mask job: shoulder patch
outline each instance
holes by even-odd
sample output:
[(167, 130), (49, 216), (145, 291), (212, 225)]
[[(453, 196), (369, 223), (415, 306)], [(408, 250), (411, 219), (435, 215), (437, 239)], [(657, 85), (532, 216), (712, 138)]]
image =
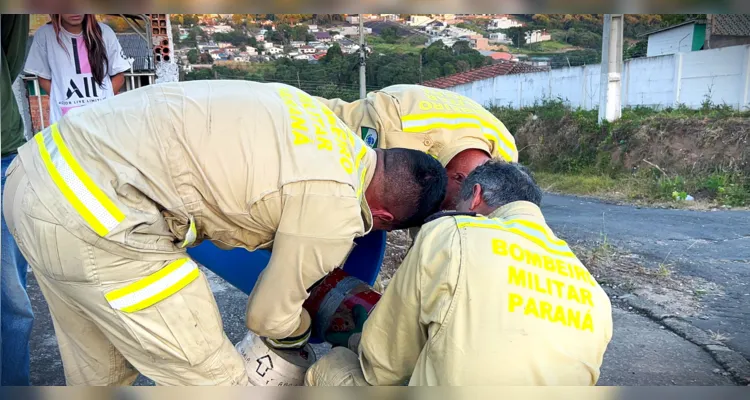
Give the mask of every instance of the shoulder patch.
[(437, 219), (440, 218), (448, 216), (468, 216), (475, 217), (477, 214), (473, 212), (468, 212), (448, 211), (444, 211), (433, 214), (425, 219), (425, 223), (427, 223)]
[(378, 134), (375, 129), (366, 127), (362, 127), (362, 137), (365, 142), (368, 146), (372, 148), (376, 148), (378, 144)]

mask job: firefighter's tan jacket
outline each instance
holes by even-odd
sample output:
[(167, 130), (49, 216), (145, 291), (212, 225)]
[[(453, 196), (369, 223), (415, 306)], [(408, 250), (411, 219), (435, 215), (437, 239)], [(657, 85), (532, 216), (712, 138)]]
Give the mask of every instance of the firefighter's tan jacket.
[[(184, 256), (185, 247), (209, 239), (223, 247), (240, 247), (250, 250), (272, 248), (271, 261), (259, 279), (248, 303), (248, 326), (259, 335), (282, 339), (299, 331), (306, 289), (346, 259), (355, 238), (368, 233), (373, 221), (363, 194), (373, 175), (377, 155), (326, 108), (300, 90), (280, 84), (263, 84), (241, 81), (197, 81), (155, 85), (123, 94), (107, 101), (72, 111), (61, 122), (46, 129), (19, 150), (19, 157), (41, 202), (56, 215), (70, 233), (95, 247), (134, 260), (173, 260)], [(123, 309), (135, 306), (124, 301), (111, 301), (112, 307)]]
[(339, 99), (316, 98), (325, 104), (356, 133), (362, 135), (371, 147), (386, 148), (400, 147), (424, 151), (434, 156), (445, 166), (456, 154), (468, 149), (478, 149), (489, 153), (492, 157), (514, 162), (518, 162), (518, 153), (514, 139), (503, 123), (483, 107), (467, 97), (445, 90), (426, 87), (418, 85), (393, 85), (378, 91), (370, 92), (365, 99), (349, 103)]
[[(488, 217), (447, 216), (425, 224), (415, 243), (364, 326), (359, 347), (360, 364), (365, 378), (370, 385), (397, 385), (407, 382), (411, 385), (594, 385), (598, 380), (603, 356), (612, 335), (611, 305), (607, 295), (563, 241), (557, 238), (546, 224), (539, 207), (527, 202), (516, 202), (500, 208)], [(330, 371), (313, 371), (318, 376), (328, 375)]]

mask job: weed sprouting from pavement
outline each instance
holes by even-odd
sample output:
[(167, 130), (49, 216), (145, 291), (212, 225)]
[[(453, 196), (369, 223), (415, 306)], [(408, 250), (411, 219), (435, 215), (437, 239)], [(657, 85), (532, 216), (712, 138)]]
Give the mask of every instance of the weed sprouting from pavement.
[(722, 333), (719, 331), (713, 332), (715, 331), (709, 330), (708, 329), (709, 336), (710, 334), (711, 339), (717, 342), (724, 343), (732, 339), (732, 337), (727, 334)]

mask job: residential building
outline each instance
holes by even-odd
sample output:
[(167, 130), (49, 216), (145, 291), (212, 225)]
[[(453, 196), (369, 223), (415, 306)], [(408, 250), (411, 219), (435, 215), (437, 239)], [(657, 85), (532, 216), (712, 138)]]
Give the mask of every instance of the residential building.
[(400, 20), (400, 18), (398, 14), (381, 14), (379, 15), (380, 19), (381, 19), (385, 21), (396, 21)]
[(215, 33), (228, 33), (233, 31), (233, 27), (226, 25), (217, 25), (213, 26), (200, 26), (201, 30), (205, 33), (211, 35)]
[(222, 50), (225, 50), (223, 51), (229, 54), (234, 54), (239, 53), (239, 49), (238, 48), (234, 46), (229, 46), (231, 47), (226, 47)]
[(319, 31), (318, 26), (316, 25), (310, 25), (308, 26), (308, 30), (310, 33), (314, 33)]
[(429, 16), (421, 15), (411, 15), (408, 22), (407, 21), (407, 25), (416, 27), (420, 27), (425, 26), (431, 22), (435, 20)]
[(489, 34), (489, 38), (488, 39), (489, 43), (498, 44), (512, 44), (512, 39), (508, 38), (506, 34), (499, 32), (493, 32)]
[(258, 54), (258, 52), (256, 48), (248, 46), (246, 46), (246, 50), (245, 52), (241, 52), (240, 54), (244, 54), (245, 53), (250, 56), (257, 56)]
[(357, 15), (348, 15), (345, 20), (349, 23), (352, 24), (359, 24), (359, 16)]
[(745, 44), (750, 44), (750, 14), (707, 14), (707, 22), (706, 35), (704, 49), (712, 49)]
[(310, 46), (304, 46), (300, 48), (300, 52), (303, 54), (312, 54), (316, 53), (316, 49), (314, 47)]
[(495, 29), (507, 29), (515, 27), (520, 27), (524, 25), (516, 20), (511, 19), (507, 17), (498, 18), (492, 19), (488, 25), (488, 29), (492, 30)]
[(294, 56), (293, 59), (298, 60), (304, 60), (308, 61), (313, 59), (313, 57), (309, 54), (299, 54), (301, 55)]
[(277, 55), (283, 53), (284, 50), (282, 48), (276, 47), (269, 47), (271, 48), (266, 48), (266, 53), (272, 55)]
[(217, 44), (220, 49), (222, 49), (233, 46), (231, 43), (225, 42), (219, 42)]
[(265, 41), (265, 34), (261, 33), (257, 33), (259, 34), (255, 34), (254, 36), (256, 40), (256, 41), (261, 42)]
[(270, 42), (263, 42), (262, 45), (263, 49), (270, 49), (274, 47), (274, 43)]
[(243, 52), (238, 54), (233, 57), (233, 61), (240, 62), (249, 62), (250, 60), (250, 56), (247, 52)]
[(428, 46), (438, 41), (443, 42), (444, 45), (448, 47), (452, 47), (455, 43), (459, 41), (459, 39), (457, 38), (446, 36), (438, 36), (436, 37), (432, 37), (428, 40), (427, 44)]
[(331, 35), (327, 32), (318, 32), (314, 33), (316, 40), (322, 42), (331, 42), (332, 40)]
[(425, 32), (433, 36), (436, 36), (442, 34), (442, 32), (446, 29), (447, 25), (443, 22), (439, 21), (433, 21), (424, 26)]
[(291, 40), (290, 45), (295, 48), (300, 48), (306, 45), (307, 44), (303, 41), (292, 41)]
[(551, 40), (551, 35), (545, 30), (535, 30), (533, 31), (525, 32), (525, 43), (530, 44), (542, 42)]
[(473, 35), (467, 38), (461, 38), (464, 39), (468, 39), (471, 47), (476, 50), (489, 50), (490, 48), (489, 42), (487, 38), (485, 38), (480, 35)]
[(642, 35), (647, 37), (647, 57), (659, 56), (684, 52), (697, 51), (702, 49), (704, 45), (706, 33), (706, 25), (705, 21), (692, 20), (683, 23), (652, 31)]
[[(340, 36), (355, 36), (359, 35), (359, 25), (353, 26), (339, 26), (332, 30), (338, 31)], [(367, 27), (363, 28), (365, 34), (372, 34), (372, 29)]]

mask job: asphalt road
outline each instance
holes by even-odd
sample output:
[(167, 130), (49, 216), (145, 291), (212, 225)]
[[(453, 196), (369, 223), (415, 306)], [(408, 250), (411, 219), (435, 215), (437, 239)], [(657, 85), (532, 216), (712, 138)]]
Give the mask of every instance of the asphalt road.
[(596, 242), (606, 235), (607, 241), (618, 249), (640, 255), (648, 267), (654, 267), (666, 261), (676, 273), (705, 279), (720, 286), (724, 294), (716, 296), (704, 296), (702, 314), (690, 319), (693, 324), (703, 329), (728, 334), (730, 338), (725, 344), (750, 359), (750, 211), (697, 211), (641, 208), (609, 204), (591, 199), (553, 195), (546, 195), (543, 201), (543, 211), (548, 223), (557, 234), (569, 242)]
[[(693, 385), (733, 385), (732, 381), (728, 375), (710, 356), (695, 345), (681, 338), (645, 317), (616, 307), (613, 310), (614, 334), (605, 356), (598, 385), (624, 386)], [(65, 385), (64, 374), (48, 309), (31, 272), (29, 278), (29, 289), (36, 317), (32, 338), (31, 377), (32, 385)], [(225, 333), (234, 344), (245, 336), (244, 318), (246, 295), (211, 273), (206, 272), (223, 318)], [(153, 385), (150, 380), (142, 376), (136, 381), (136, 385)], [(315, 352), (321, 354), (327, 350), (326, 345), (315, 345)]]

